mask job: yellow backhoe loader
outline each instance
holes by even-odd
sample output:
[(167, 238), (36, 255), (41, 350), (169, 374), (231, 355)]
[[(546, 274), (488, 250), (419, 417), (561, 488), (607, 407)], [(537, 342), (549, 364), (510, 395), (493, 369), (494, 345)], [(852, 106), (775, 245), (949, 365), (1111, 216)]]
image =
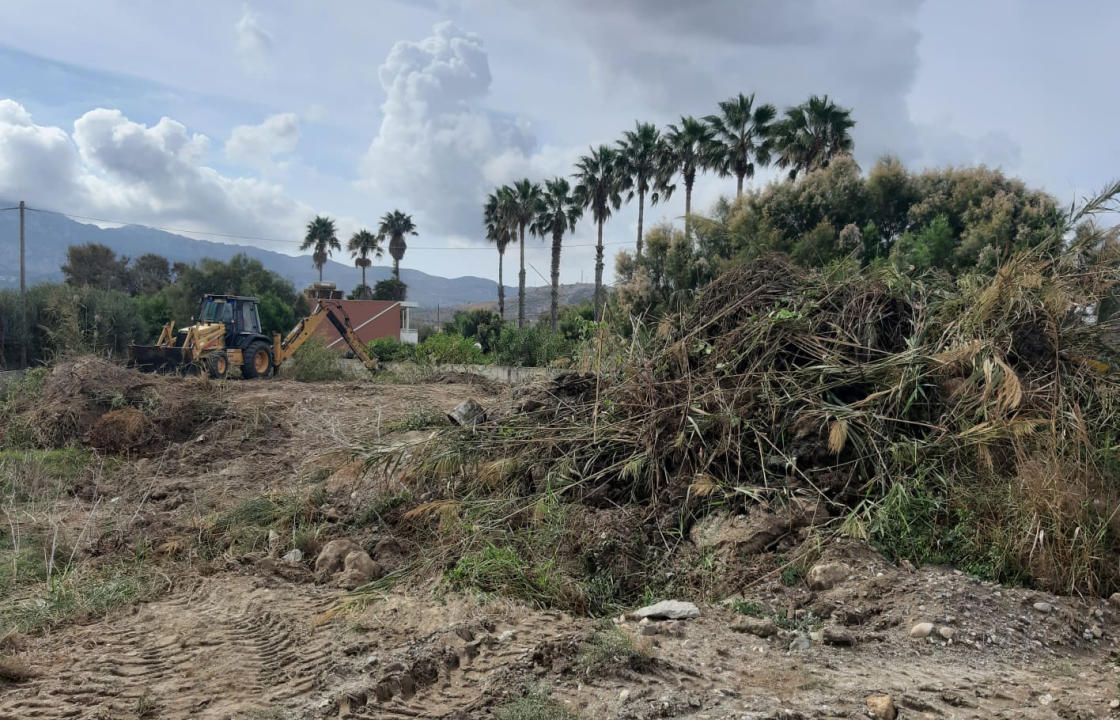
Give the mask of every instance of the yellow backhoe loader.
[(297, 349), (312, 336), (324, 321), (331, 323), (359, 360), (372, 371), (377, 368), (377, 358), (371, 358), (352, 328), (347, 314), (338, 301), (318, 300), (315, 309), (284, 337), (277, 333), (270, 341), (261, 331), (257, 298), (237, 296), (207, 294), (202, 298), (197, 323), (176, 331), (173, 321), (165, 324), (155, 346), (129, 346), (130, 365), (146, 371), (205, 371), (213, 378), (224, 378), (232, 366), (240, 366), (242, 378), (267, 377), (294, 354)]

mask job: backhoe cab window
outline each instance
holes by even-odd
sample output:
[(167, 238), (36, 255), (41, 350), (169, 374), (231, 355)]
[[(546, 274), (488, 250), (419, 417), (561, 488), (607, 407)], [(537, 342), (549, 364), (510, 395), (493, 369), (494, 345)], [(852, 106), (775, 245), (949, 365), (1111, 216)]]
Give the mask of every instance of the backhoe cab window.
[(203, 304), (200, 313), (200, 322), (219, 322), (227, 324), (232, 323), (233, 317), (232, 312), (232, 307), (229, 302), (211, 299), (206, 299)]

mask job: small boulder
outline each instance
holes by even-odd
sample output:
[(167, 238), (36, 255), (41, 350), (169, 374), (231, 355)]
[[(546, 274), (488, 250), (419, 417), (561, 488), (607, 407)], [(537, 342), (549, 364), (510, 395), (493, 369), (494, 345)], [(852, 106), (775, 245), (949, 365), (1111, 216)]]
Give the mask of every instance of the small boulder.
[(346, 558), (349, 554), (356, 551), (361, 552), (361, 547), (355, 542), (348, 538), (339, 538), (331, 541), (324, 546), (317, 557), (315, 563), (315, 569), (317, 573), (331, 574), (343, 570)]
[(826, 626), (822, 631), (822, 639), (825, 644), (837, 646), (851, 646), (855, 644), (855, 637), (852, 632), (845, 628), (836, 626)]
[(769, 618), (744, 617), (737, 620), (731, 627), (732, 631), (751, 634), (763, 638), (767, 638), (777, 634), (778, 628), (773, 619)]
[(834, 562), (836, 563), (821, 563), (814, 566), (810, 569), (806, 577), (810, 589), (818, 591), (828, 590), (847, 579), (852, 571), (845, 563)]
[(874, 694), (866, 697), (865, 700), (869, 715), (877, 720), (895, 720), (897, 716), (897, 710), (890, 695), (884, 694)]
[(921, 622), (914, 625), (909, 632), (909, 637), (912, 639), (925, 639), (933, 633), (935, 628), (934, 624), (930, 622)]
[(1037, 611), (1046, 614), (1052, 612), (1053, 608), (1053, 605), (1047, 602), (1040, 601), (1033, 604), (1033, 608)]
[(940, 637), (944, 640), (948, 641), (952, 639), (955, 635), (955, 631), (953, 628), (946, 626), (942, 626), (937, 628), (937, 632)]
[(678, 619), (690, 619), (700, 617), (700, 612), (697, 606), (690, 602), (667, 600), (641, 608), (634, 612), (634, 616), (638, 618), (649, 618), (653, 620)]
[(283, 560), (290, 563), (300, 563), (303, 559), (303, 553), (301, 549), (296, 548), (282, 556)]
[(348, 553), (344, 561), (344, 572), (355, 572), (365, 577), (367, 581), (373, 578), (377, 573), (378, 569), (377, 565), (364, 550), (359, 550)]
[(789, 651), (803, 653), (808, 651), (811, 646), (811, 641), (809, 636), (803, 633), (798, 633), (792, 639), (788, 647)]
[(1109, 598), (1109, 603), (1115, 608), (1120, 608), (1120, 591), (1112, 594)]

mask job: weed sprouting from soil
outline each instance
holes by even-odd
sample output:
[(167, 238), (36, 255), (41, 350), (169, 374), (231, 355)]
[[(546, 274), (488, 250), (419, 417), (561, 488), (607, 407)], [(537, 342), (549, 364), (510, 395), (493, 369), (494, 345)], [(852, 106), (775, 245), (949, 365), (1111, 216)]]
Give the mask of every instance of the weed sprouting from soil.
[(647, 669), (654, 659), (652, 647), (645, 638), (635, 638), (619, 627), (611, 623), (605, 623), (597, 629), (589, 639), (581, 645), (576, 657), (575, 666), (578, 673), (587, 676), (615, 673), (625, 670), (641, 671)]
[(435, 427), (445, 426), (449, 424), (446, 414), (437, 408), (427, 406), (423, 406), (418, 408), (406, 417), (399, 421), (387, 424), (384, 429), (388, 432), (398, 432), (423, 430)]
[(496, 720), (577, 720), (578, 715), (551, 697), (546, 689), (534, 688), (522, 695), (498, 707), (495, 712)]

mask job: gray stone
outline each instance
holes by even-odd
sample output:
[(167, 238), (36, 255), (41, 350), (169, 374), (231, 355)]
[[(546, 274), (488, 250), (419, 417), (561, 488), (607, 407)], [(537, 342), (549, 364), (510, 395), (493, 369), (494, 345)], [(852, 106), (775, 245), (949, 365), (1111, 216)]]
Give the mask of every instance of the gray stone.
[(1033, 604), (1033, 608), (1037, 611), (1043, 613), (1050, 613), (1053, 609), (1053, 605), (1047, 602), (1037, 602)]
[(1116, 608), (1120, 608), (1120, 592), (1112, 594), (1109, 598), (1109, 602), (1112, 606)]
[(850, 568), (843, 563), (823, 563), (813, 566), (805, 577), (811, 590), (821, 591), (828, 590), (847, 579), (851, 573)]
[(909, 637), (913, 639), (923, 639), (931, 635), (935, 630), (933, 623), (927, 622), (922, 622), (914, 625), (909, 632)]
[(789, 652), (807, 652), (811, 646), (811, 641), (808, 635), (799, 632), (791, 641), (789, 645)]
[(671, 600), (667, 600), (638, 609), (633, 615), (639, 618), (649, 618), (653, 620), (676, 619), (688, 619), (700, 617), (700, 612), (697, 606), (690, 602)]
[(298, 548), (290, 551), (281, 557), (285, 562), (295, 563), (300, 563), (303, 559), (303, 552)]
[(945, 626), (937, 627), (937, 632), (939, 636), (943, 639), (947, 641), (952, 639), (955, 634), (955, 629)]

